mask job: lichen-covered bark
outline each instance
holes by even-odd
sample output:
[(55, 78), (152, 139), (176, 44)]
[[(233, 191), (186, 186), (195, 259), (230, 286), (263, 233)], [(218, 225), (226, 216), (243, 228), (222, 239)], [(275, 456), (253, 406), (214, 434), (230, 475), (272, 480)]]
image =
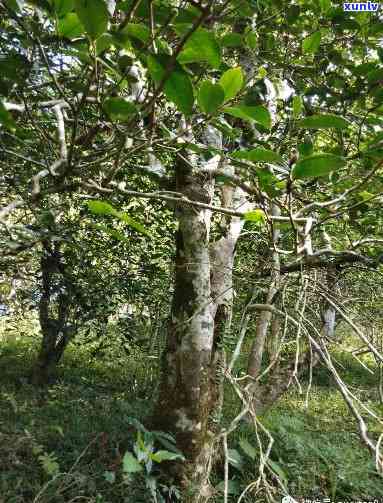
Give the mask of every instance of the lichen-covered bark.
[[(184, 494), (184, 501), (203, 501), (208, 493), (209, 460), (213, 454), (213, 440), (217, 425), (217, 411), (222, 403), (222, 390), (217, 374), (222, 363), (221, 341), (231, 317), (232, 299), (232, 273), (235, 245), (240, 233), (242, 224), (239, 218), (227, 219), (225, 236), (209, 245), (210, 212), (184, 206), (177, 209), (179, 226), (176, 243), (177, 247), (174, 295), (167, 335), (167, 345), (163, 358), (159, 398), (151, 423), (158, 429), (174, 432), (179, 447), (187, 459), (186, 464), (175, 466), (175, 475), (178, 480), (191, 487), (190, 496)], [(189, 164), (178, 163), (176, 171), (176, 190), (189, 198), (209, 202), (214, 193), (213, 183), (208, 174), (191, 173)], [(232, 205), (232, 198), (244, 202), (244, 194), (238, 188), (227, 202), (227, 206)]]
[[(208, 225), (209, 215), (206, 211), (184, 206), (177, 209), (179, 226), (176, 241), (176, 252), (175, 289), (168, 329), (166, 349), (163, 358), (163, 369), (158, 402), (152, 422), (158, 429), (174, 432), (178, 446), (187, 458), (187, 464), (181, 468), (183, 474), (177, 473), (178, 478), (192, 480), (197, 483), (203, 478), (210, 436), (209, 431), (209, 416), (214, 407), (215, 396), (214, 392), (213, 343), (214, 330), (210, 278), (210, 261), (208, 245)], [(207, 187), (211, 181), (205, 180), (203, 184), (190, 171), (188, 166), (179, 162), (176, 170), (177, 191), (196, 200), (206, 199)]]

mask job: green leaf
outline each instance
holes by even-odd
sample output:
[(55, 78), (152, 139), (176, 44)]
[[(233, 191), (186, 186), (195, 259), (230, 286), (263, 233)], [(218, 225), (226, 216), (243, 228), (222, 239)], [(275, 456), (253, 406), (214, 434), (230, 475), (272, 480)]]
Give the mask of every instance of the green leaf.
[[(176, 65), (165, 82), (164, 91), (166, 97), (176, 105), (178, 109), (186, 115), (190, 115), (192, 111), (194, 100), (193, 87), (190, 78), (180, 65)], [(156, 57), (150, 55), (147, 59), (147, 63), (150, 74), (156, 84), (160, 83), (165, 75), (165, 70), (169, 63), (170, 56), (160, 55)]]
[(10, 113), (4, 106), (4, 105), (0, 99), (0, 123), (7, 129), (12, 132), (16, 130), (16, 125)]
[(225, 107), (224, 112), (229, 114), (235, 117), (243, 119), (249, 121), (254, 121), (260, 124), (267, 129), (270, 129), (271, 125), (271, 117), (269, 111), (263, 106), (253, 106), (239, 105), (235, 107)]
[(184, 64), (205, 61), (213, 68), (219, 68), (221, 61), (221, 51), (213, 32), (200, 28), (191, 35), (177, 59), (179, 63)]
[(300, 96), (294, 96), (293, 99), (292, 103), (293, 107), (293, 116), (294, 118), (298, 118), (301, 114), (303, 109), (303, 105), (302, 100)]
[(105, 201), (96, 200), (92, 200), (87, 202), (88, 209), (94, 214), (99, 215), (110, 215), (115, 217), (127, 224), (127, 225), (140, 233), (150, 237), (149, 232), (138, 222), (131, 217), (125, 212), (120, 212), (114, 208), (111, 204)]
[(367, 79), (370, 84), (375, 84), (379, 82), (383, 81), (383, 68), (377, 68), (373, 70), (372, 70), (367, 73)]
[(139, 463), (134, 455), (128, 451), (127, 451), (124, 456), (123, 461), (123, 471), (126, 473), (135, 473), (139, 472), (143, 470), (143, 466)]
[(109, 49), (109, 48), (113, 43), (113, 36), (107, 33), (105, 33), (99, 37), (96, 42), (96, 54), (99, 55), (105, 51)]
[(231, 157), (238, 159), (245, 159), (254, 162), (267, 162), (272, 163), (274, 162), (282, 164), (283, 160), (280, 155), (270, 150), (259, 147), (251, 150), (241, 150), (233, 153)]
[(256, 170), (257, 177), (259, 181), (260, 187), (263, 190), (272, 197), (278, 195), (278, 183), (278, 178), (268, 170), (263, 168)]
[(151, 459), (156, 462), (159, 463), (166, 460), (172, 460), (179, 459), (183, 460), (185, 459), (182, 455), (172, 452), (165, 450), (160, 450), (155, 453), (151, 455)]
[(244, 214), (242, 218), (246, 221), (254, 222), (259, 224), (263, 224), (265, 220), (265, 215), (264, 211), (260, 209), (256, 209), (245, 213)]
[[(241, 493), (240, 485), (238, 481), (236, 480), (228, 480), (228, 494), (237, 495)], [(220, 492), (224, 492), (225, 487), (225, 483), (226, 482), (222, 481), (214, 488)]]
[(327, 13), (330, 9), (332, 5), (331, 2), (331, 0), (319, 0), (319, 5), (323, 13)]
[(295, 23), (299, 18), (301, 11), (300, 7), (297, 5), (293, 5), (289, 7), (286, 13), (286, 18), (289, 25), (291, 25)]
[(130, 227), (134, 229), (138, 232), (149, 237), (150, 237), (150, 233), (146, 230), (144, 226), (135, 220), (126, 213), (122, 212), (118, 212), (114, 215)]
[(376, 63), (374, 62), (367, 62), (359, 65), (357, 65), (351, 69), (351, 70), (354, 75), (361, 76), (367, 75), (370, 72), (376, 69)]
[(221, 117), (220, 117), (215, 121), (213, 123), (214, 127), (215, 127), (225, 135), (232, 139), (234, 139), (239, 138), (242, 134), (241, 130), (239, 128), (235, 128), (229, 125), (225, 119)]
[(133, 115), (137, 113), (137, 110), (134, 104), (121, 97), (113, 97), (107, 99), (104, 103), (104, 110), (109, 116), (112, 120), (122, 121), (126, 121), (130, 119)]
[(217, 110), (223, 103), (225, 95), (221, 85), (213, 83), (209, 81), (204, 81), (201, 85), (197, 97), (197, 101), (199, 106), (204, 113), (209, 114), (214, 114)]
[(239, 444), (241, 448), (245, 453), (248, 456), (254, 461), (257, 455), (257, 451), (245, 438), (241, 438), (239, 441)]
[(220, 78), (219, 83), (222, 87), (224, 91), (225, 97), (225, 101), (231, 100), (233, 98), (238, 94), (242, 87), (244, 82), (244, 78), (242, 70), (240, 67), (238, 67), (231, 69), (227, 70)]
[(317, 154), (307, 157), (302, 160), (297, 162), (293, 169), (292, 174), (293, 178), (297, 179), (323, 176), (328, 174), (334, 170), (342, 168), (346, 165), (346, 160), (342, 157), (327, 153), (320, 153), (322, 154)]
[(375, 148), (371, 149), (365, 150), (361, 153), (364, 157), (374, 159), (379, 160), (383, 159), (383, 148)]
[(238, 47), (242, 46), (243, 42), (243, 37), (241, 34), (237, 33), (230, 33), (225, 35), (221, 38), (220, 42), (223, 47)]
[(302, 43), (302, 52), (305, 54), (313, 54), (317, 52), (319, 48), (321, 40), (321, 31), (317, 31), (305, 38)]
[(239, 452), (235, 449), (229, 449), (228, 452), (228, 460), (231, 465), (236, 468), (240, 470), (242, 469), (243, 465), (243, 461), (242, 457)]
[(107, 6), (104, 0), (75, 0), (75, 10), (88, 35), (94, 40), (104, 33), (107, 29), (109, 17), (109, 14)]
[(124, 241), (129, 242), (129, 240), (127, 236), (121, 232), (116, 229), (106, 226), (108, 225), (100, 224), (94, 224), (92, 223), (90, 224), (94, 229), (105, 232), (113, 238), (119, 241)]
[(58, 32), (61, 37), (71, 39), (79, 37), (84, 34), (84, 28), (78, 17), (76, 13), (69, 13), (59, 20), (57, 28), (58, 28)]
[(24, 6), (24, 0), (6, 0), (5, 3), (6, 6), (16, 12), (20, 12)]
[(88, 209), (94, 214), (97, 215), (114, 215), (117, 210), (114, 209), (112, 205), (104, 201), (96, 200), (91, 200), (87, 202)]
[(115, 472), (111, 471), (105, 471), (103, 475), (106, 481), (112, 484), (114, 483), (116, 479)]
[(137, 24), (132, 23), (128, 23), (126, 26), (120, 33), (126, 34), (132, 38), (138, 39), (139, 40), (144, 43), (146, 43), (150, 41), (151, 35), (150, 31), (148, 27), (141, 23)]
[(54, 0), (53, 4), (54, 6), (55, 11), (58, 17), (62, 17), (73, 10), (74, 6), (74, 0)]
[(258, 41), (256, 33), (252, 32), (248, 32), (245, 37), (245, 41), (247, 45), (250, 49), (254, 49), (257, 47)]
[(298, 144), (298, 151), (301, 157), (306, 157), (312, 154), (313, 150), (313, 145), (311, 141), (305, 141), (303, 142)]
[(332, 114), (324, 114), (322, 115), (312, 115), (305, 118), (299, 121), (297, 125), (301, 128), (316, 129), (327, 129), (331, 128), (340, 129), (344, 129), (349, 126), (349, 122), (342, 117)]
[(285, 486), (288, 484), (288, 478), (285, 471), (282, 468), (279, 463), (276, 462), (268, 458), (267, 463), (272, 470), (279, 478)]

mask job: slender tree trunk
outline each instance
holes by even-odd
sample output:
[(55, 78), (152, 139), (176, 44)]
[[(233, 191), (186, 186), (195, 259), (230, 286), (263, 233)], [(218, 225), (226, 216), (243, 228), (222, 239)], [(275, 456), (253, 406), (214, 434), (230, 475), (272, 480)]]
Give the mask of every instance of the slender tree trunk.
[(52, 308), (53, 280), (54, 274), (59, 272), (58, 268), (59, 254), (58, 249), (51, 251), (46, 248), (46, 252), (41, 259), (42, 285), (42, 291), (39, 303), (39, 317), (40, 325), (43, 337), (39, 353), (35, 364), (31, 372), (31, 382), (36, 385), (43, 386), (53, 382), (56, 378), (57, 370), (57, 366), (64, 352), (70, 336), (73, 335), (74, 329), (67, 322), (69, 311), (69, 298), (67, 294), (62, 292), (58, 294), (56, 301), (57, 307), (56, 317), (53, 317)]
[(59, 331), (56, 324), (52, 323), (50, 327), (46, 327), (43, 336), (43, 341), (35, 364), (32, 370), (31, 377), (31, 382), (38, 386), (43, 386), (54, 382), (57, 377), (57, 366), (61, 359), (68, 341), (68, 337), (64, 333), (64, 329)]
[[(226, 222), (222, 227), (225, 231), (224, 236), (212, 244), (210, 249), (211, 269), (211, 285), (213, 301), (212, 309), (214, 320), (214, 347), (218, 373), (217, 380), (219, 386), (218, 395), (218, 408), (215, 415), (218, 423), (220, 420), (224, 397), (223, 392), (224, 377), (222, 371), (226, 365), (226, 356), (224, 348), (224, 340), (231, 327), (232, 312), (233, 306), (233, 271), (235, 255), (235, 248), (243, 226), (243, 221), (237, 217), (232, 218), (226, 218)], [(224, 207), (241, 207), (244, 212), (251, 206), (247, 201), (244, 193), (240, 188), (224, 187), (221, 194), (221, 205)], [(225, 169), (230, 170), (230, 166)]]
[[(335, 335), (336, 323), (336, 309), (332, 305), (325, 301), (321, 314), (323, 324), (322, 331), (323, 335), (328, 339), (334, 339)], [(328, 293), (332, 296), (337, 294), (338, 288), (338, 270), (334, 267), (329, 267), (326, 271), (326, 278)]]
[[(253, 379), (257, 378), (260, 372), (263, 358), (266, 340), (270, 323), (272, 319), (272, 313), (268, 311), (261, 311), (258, 317), (256, 328), (256, 335), (249, 355), (247, 372)], [(280, 230), (275, 226), (272, 232), (272, 242), (274, 249), (272, 253), (272, 260), (273, 268), (271, 276), (270, 285), (266, 297), (266, 304), (273, 304), (279, 289), (280, 277), (280, 263), (279, 254), (276, 250), (280, 236)], [(275, 346), (277, 342), (279, 322), (275, 322), (272, 335), (274, 339), (272, 343)], [(280, 210), (278, 206), (273, 203), (271, 213), (274, 216), (280, 216)], [(253, 386), (254, 393), (256, 393), (257, 385)]]

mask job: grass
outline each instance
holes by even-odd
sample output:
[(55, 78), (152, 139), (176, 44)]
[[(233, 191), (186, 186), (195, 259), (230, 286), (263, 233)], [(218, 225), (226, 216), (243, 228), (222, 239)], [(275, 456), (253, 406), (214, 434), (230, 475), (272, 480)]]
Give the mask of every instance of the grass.
[[(80, 501), (103, 503), (149, 501), (148, 495), (136, 481), (123, 481), (121, 474), (121, 459), (127, 448), (131, 448), (136, 435), (126, 418), (133, 416), (140, 420), (149, 412), (152, 382), (148, 382), (136, 356), (124, 360), (99, 362), (89, 358), (88, 353), (75, 347), (69, 348), (62, 366), (58, 383), (44, 391), (35, 390), (25, 378), (36, 354), (35, 340), (26, 338), (1, 344), (0, 349), (0, 503), (55, 503)], [(294, 497), (346, 499), (350, 500), (383, 498), (383, 480), (376, 474), (370, 454), (360, 443), (355, 422), (325, 369), (317, 369), (315, 375), (307, 409), (304, 395), (300, 395), (296, 389), (290, 391), (262, 420), (275, 439), (271, 457), (272, 467), (279, 472)], [(238, 494), (257, 477), (256, 462), (243, 450), (243, 439), (256, 448), (257, 441), (253, 429), (243, 423), (237, 431), (230, 436), (230, 448), (238, 452), (240, 463), (230, 469), (231, 489)], [(356, 388), (355, 392), (382, 416), (383, 409), (377, 403), (376, 378), (342, 352), (336, 355), (346, 382)], [(222, 481), (222, 470), (218, 467), (213, 477), (216, 484)], [(105, 472), (115, 472), (117, 481), (112, 484), (105, 476)], [(229, 401), (224, 412), (228, 416), (233, 414), (232, 405)], [(247, 502), (264, 501), (262, 497), (250, 495)], [(237, 501), (237, 496), (233, 493), (231, 501)]]
[[(307, 385), (303, 382), (301, 395), (296, 387), (291, 389), (276, 405), (265, 414), (261, 421), (273, 436), (274, 442), (271, 457), (272, 463), (276, 463), (291, 495), (298, 499), (323, 499), (327, 497), (335, 501), (342, 500), (350, 501), (383, 499), (383, 478), (377, 474), (373, 460), (366, 447), (361, 444), (356, 422), (337, 388), (331, 375), (326, 368), (320, 366), (314, 370), (313, 380), (306, 408), (306, 397)], [(350, 337), (332, 356), (338, 371), (345, 383), (351, 387), (353, 393), (381, 418), (383, 414), (383, 407), (379, 402), (377, 386), (377, 374), (373, 375), (361, 366), (349, 353), (354, 344), (357, 348), (359, 342)], [(242, 437), (256, 448), (257, 442), (253, 429), (245, 425), (238, 429), (231, 441), (245, 462), (242, 470), (233, 469), (233, 479), (239, 481), (239, 486), (243, 488), (257, 477), (253, 469), (254, 464), (239, 445)], [(382, 426), (365, 418), (371, 434), (377, 439), (382, 432)], [(364, 364), (374, 370), (373, 359), (366, 354), (362, 359)], [(263, 502), (262, 496), (258, 501)]]
[(133, 416), (140, 419), (148, 412), (148, 402), (135, 394), (135, 381), (129, 373), (129, 367), (116, 368), (103, 366), (94, 361), (87, 361), (87, 355), (72, 349), (67, 352), (58, 383), (44, 391), (37, 390), (26, 381), (25, 376), (35, 354), (30, 344), (20, 344), (2, 347), (0, 354), (1, 391), (0, 396), (0, 503), (32, 502), (42, 487), (58, 474), (57, 481), (49, 486), (39, 498), (39, 502), (68, 501), (77, 496), (83, 496), (83, 501), (101, 502), (124, 501), (124, 494), (129, 492), (129, 488), (111, 484), (105, 480), (104, 473), (120, 469), (121, 457), (133, 441), (134, 433), (126, 421), (126, 417)]

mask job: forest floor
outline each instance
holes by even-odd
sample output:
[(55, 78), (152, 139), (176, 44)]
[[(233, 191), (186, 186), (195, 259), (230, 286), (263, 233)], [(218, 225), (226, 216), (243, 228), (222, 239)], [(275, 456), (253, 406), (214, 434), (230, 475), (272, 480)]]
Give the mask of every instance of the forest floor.
[[(33, 388), (25, 378), (35, 355), (35, 345), (28, 340), (1, 344), (0, 349), (0, 503), (59, 503), (63, 502), (124, 503), (150, 502), (143, 475), (139, 475), (129, 479), (122, 477), (122, 458), (126, 450), (131, 449), (137, 435), (128, 418), (143, 419), (148, 412), (150, 385), (141, 386), (135, 369), (133, 378), (129, 360), (123, 365), (91, 360), (87, 353), (75, 348), (68, 349), (58, 382), (44, 391)], [(334, 500), (383, 499), (383, 479), (377, 476), (371, 456), (360, 443), (355, 422), (325, 369), (316, 369), (307, 408), (305, 404), (306, 385), (302, 383), (302, 394), (293, 389), (261, 420), (275, 438), (269, 466), (278, 474), (292, 495), (297, 498), (330, 498)], [(230, 472), (230, 501), (235, 501), (246, 486), (256, 479), (254, 452), (257, 444), (254, 430), (244, 423), (229, 439), (233, 463)], [(338, 364), (343, 366), (342, 373), (345, 380), (364, 401), (382, 415), (383, 410), (377, 401), (378, 397), (376, 377), (343, 353), (339, 355)], [(217, 502), (221, 502), (222, 472), (218, 467), (212, 481), (217, 488)], [(233, 398), (224, 408), (225, 419), (229, 420), (239, 409)], [(263, 502), (266, 498), (249, 494), (247, 502)]]

